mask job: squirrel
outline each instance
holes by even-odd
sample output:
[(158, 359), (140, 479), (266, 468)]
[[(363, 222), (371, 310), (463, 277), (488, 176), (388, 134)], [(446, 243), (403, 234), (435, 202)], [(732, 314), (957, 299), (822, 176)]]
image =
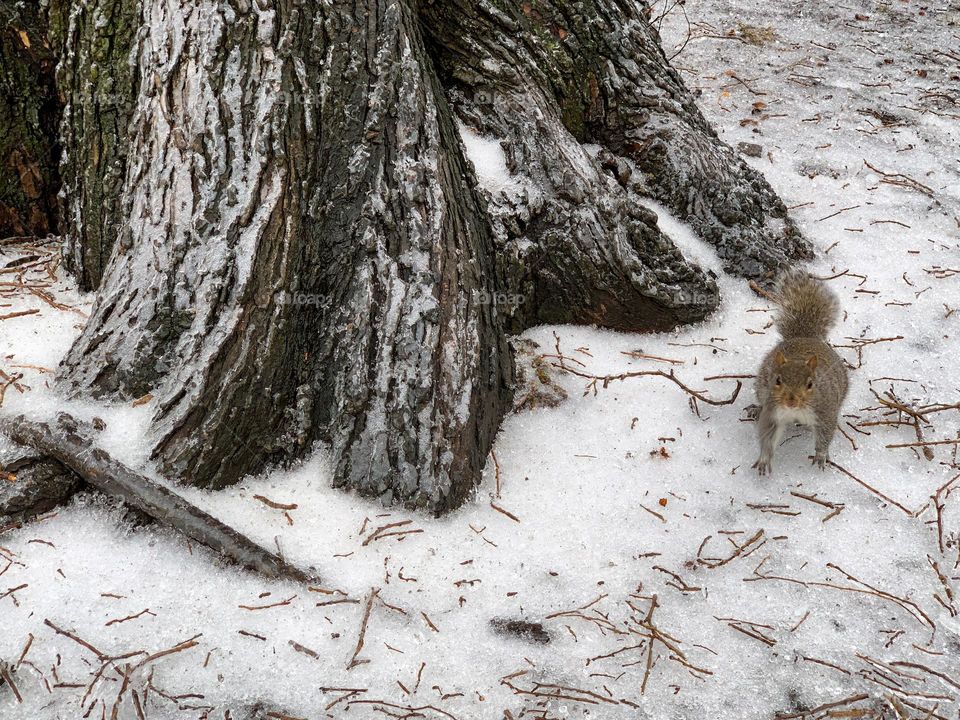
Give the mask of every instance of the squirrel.
[(754, 416), (757, 420), (760, 454), (753, 466), (761, 476), (771, 472), (773, 456), (788, 423), (794, 422), (813, 427), (815, 434), (815, 452), (812, 462), (823, 470), (828, 460), (828, 450), (837, 427), (839, 411), (848, 391), (848, 377), (844, 362), (826, 340), (827, 334), (837, 321), (840, 309), (837, 297), (823, 282), (803, 271), (793, 270), (783, 274), (777, 285), (776, 298), (778, 306), (774, 321), (782, 340), (764, 358), (756, 378), (755, 389), (759, 406), (752, 406)]

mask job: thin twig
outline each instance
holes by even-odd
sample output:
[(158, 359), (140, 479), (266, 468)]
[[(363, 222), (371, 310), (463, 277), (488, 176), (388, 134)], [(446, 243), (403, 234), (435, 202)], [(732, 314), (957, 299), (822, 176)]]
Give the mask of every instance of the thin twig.
[(370, 662), (364, 659), (359, 659), (359, 655), (364, 646), (365, 636), (374, 602), (379, 594), (379, 588), (374, 587), (369, 591), (367, 595), (356, 646), (350, 661), (347, 667), (348, 671), (359, 665)]

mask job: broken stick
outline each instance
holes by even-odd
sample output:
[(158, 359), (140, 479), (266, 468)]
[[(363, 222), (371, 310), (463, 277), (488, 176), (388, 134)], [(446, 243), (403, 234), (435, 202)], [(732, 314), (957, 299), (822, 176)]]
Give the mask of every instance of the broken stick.
[(81, 429), (81, 424), (69, 414), (58, 413), (55, 425), (27, 420), (24, 416), (0, 418), (0, 430), (15, 442), (29, 447), (66, 465), (91, 486), (109, 495), (120, 498), (128, 505), (148, 515), (158, 522), (182, 533), (191, 539), (210, 548), (228, 560), (272, 578), (285, 578), (306, 582), (317, 582), (318, 578), (288, 563), (189, 502), (181, 496), (113, 459), (107, 452), (94, 444), (93, 436)]

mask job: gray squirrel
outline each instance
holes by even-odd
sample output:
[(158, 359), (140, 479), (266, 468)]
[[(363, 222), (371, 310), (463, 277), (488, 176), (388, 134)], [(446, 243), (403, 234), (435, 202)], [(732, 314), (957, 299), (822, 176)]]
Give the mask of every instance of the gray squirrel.
[(828, 333), (837, 322), (840, 310), (838, 298), (824, 283), (803, 271), (793, 270), (784, 274), (778, 282), (776, 294), (778, 307), (775, 317), (775, 324), (782, 339), (764, 358), (756, 378), (755, 387), (759, 407), (752, 406), (757, 420), (760, 454), (753, 466), (761, 476), (771, 472), (773, 456), (788, 423), (799, 423), (812, 427), (815, 434), (814, 464), (823, 469), (828, 460), (828, 451), (837, 427), (839, 411), (848, 391), (848, 373), (843, 361), (826, 340)]

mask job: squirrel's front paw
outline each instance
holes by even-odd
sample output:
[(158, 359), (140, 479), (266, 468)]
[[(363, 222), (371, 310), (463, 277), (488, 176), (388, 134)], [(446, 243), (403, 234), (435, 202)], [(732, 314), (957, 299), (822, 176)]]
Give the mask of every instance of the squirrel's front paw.
[(758, 475), (763, 476), (771, 473), (772, 469), (771, 460), (761, 457), (751, 466), (756, 469)]
[(757, 404), (752, 404), (744, 407), (745, 414), (747, 419), (756, 421), (758, 419), (761, 411), (761, 406)]
[(818, 453), (814, 455), (812, 460), (812, 464), (818, 467), (819, 469), (824, 470), (827, 462), (828, 461), (828, 457), (826, 453)]

